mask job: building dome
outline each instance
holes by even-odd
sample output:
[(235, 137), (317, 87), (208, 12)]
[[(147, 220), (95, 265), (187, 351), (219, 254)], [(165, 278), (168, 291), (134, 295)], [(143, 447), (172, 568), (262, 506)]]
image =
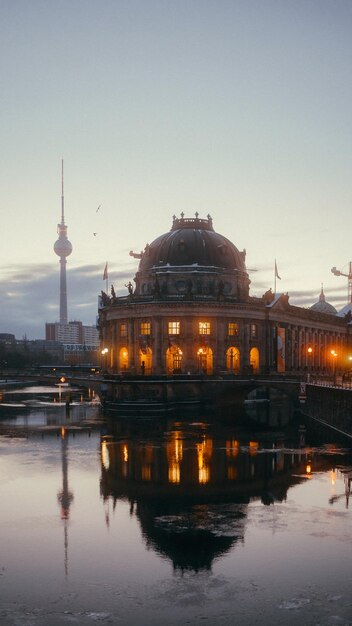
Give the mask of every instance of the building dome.
[(225, 237), (215, 232), (212, 223), (212, 218), (208, 215), (207, 219), (199, 219), (197, 212), (195, 218), (185, 218), (182, 213), (180, 219), (174, 216), (171, 230), (155, 239), (140, 255), (134, 255), (140, 258), (139, 268), (135, 278), (137, 294), (143, 295), (160, 293), (166, 295), (186, 294), (211, 297), (222, 294), (234, 297), (238, 299), (247, 299), (249, 294), (249, 280), (245, 264), (245, 251), (239, 251), (233, 243)]
[(325, 300), (325, 295), (322, 287), (321, 292), (318, 301), (309, 308), (312, 310), (320, 313), (324, 313), (332, 315), (336, 315), (337, 312), (334, 306), (329, 303)]

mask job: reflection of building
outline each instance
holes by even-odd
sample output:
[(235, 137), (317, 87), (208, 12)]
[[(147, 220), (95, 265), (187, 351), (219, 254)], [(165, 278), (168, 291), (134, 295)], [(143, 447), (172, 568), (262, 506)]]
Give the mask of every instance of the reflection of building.
[[(289, 487), (302, 480), (297, 474), (305, 475), (307, 455), (304, 450), (289, 450), (289, 454), (283, 454), (283, 440), (266, 439), (264, 443), (245, 435), (240, 436), (233, 427), (217, 429), (216, 433), (205, 424), (182, 426), (180, 422), (170, 421), (167, 432), (159, 431), (157, 422), (153, 433), (150, 423), (137, 425), (113, 418), (116, 436), (103, 437), (101, 444), (102, 473), (101, 478), (101, 491), (105, 501), (111, 498), (115, 506), (118, 499), (128, 499), (140, 523), (145, 539), (155, 550), (171, 559), (175, 568), (186, 569), (209, 569), (214, 559), (228, 551), (235, 543), (244, 541), (247, 506), (252, 499), (259, 499), (265, 504), (285, 500)], [(294, 477), (291, 468), (295, 468)]]
[[(180, 218), (174, 217), (171, 231), (158, 237), (140, 253), (130, 253), (139, 260), (134, 292), (130, 282), (125, 298), (102, 293), (99, 308), (99, 321), (102, 346), (108, 356), (106, 364), (111, 373), (126, 372), (141, 374), (199, 374), (299, 372), (306, 370), (322, 372), (344, 367), (348, 354), (350, 325), (346, 319), (338, 317), (328, 306), (305, 309), (290, 305), (288, 294), (273, 294), (270, 289), (260, 298), (250, 296), (249, 288), (250, 282), (245, 263), (245, 251), (240, 252), (228, 239), (214, 231), (211, 216), (206, 219), (185, 218), (182, 213)], [(336, 360), (332, 359), (332, 349), (336, 354)]]

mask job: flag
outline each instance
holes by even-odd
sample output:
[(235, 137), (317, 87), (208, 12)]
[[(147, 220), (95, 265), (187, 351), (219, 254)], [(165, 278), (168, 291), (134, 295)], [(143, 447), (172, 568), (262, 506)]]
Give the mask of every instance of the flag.
[(107, 280), (108, 278), (108, 264), (107, 261), (104, 269), (103, 278), (103, 280)]
[(277, 267), (276, 260), (275, 261), (275, 277), (279, 279), (280, 281), (281, 279), (281, 277), (279, 276)]

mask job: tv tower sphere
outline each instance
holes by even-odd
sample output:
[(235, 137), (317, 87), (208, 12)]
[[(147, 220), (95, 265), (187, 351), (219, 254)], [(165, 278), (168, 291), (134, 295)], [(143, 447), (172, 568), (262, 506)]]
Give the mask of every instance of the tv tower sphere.
[(72, 252), (72, 246), (71, 242), (67, 238), (67, 226), (60, 224), (58, 224), (59, 239), (55, 242), (54, 246), (54, 250), (56, 254), (60, 257), (65, 257), (69, 256)]

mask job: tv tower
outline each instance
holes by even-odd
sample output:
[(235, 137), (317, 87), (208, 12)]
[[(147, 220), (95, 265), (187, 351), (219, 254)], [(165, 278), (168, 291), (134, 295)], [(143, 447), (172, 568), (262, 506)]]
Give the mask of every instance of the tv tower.
[(61, 185), (62, 189), (61, 200), (61, 223), (58, 224), (57, 228), (57, 232), (59, 236), (58, 240), (54, 243), (54, 251), (60, 258), (60, 324), (68, 324), (67, 297), (66, 264), (66, 257), (70, 255), (72, 251), (72, 245), (67, 236), (67, 226), (65, 225), (64, 214), (64, 186), (63, 163), (63, 159), (61, 162)]

